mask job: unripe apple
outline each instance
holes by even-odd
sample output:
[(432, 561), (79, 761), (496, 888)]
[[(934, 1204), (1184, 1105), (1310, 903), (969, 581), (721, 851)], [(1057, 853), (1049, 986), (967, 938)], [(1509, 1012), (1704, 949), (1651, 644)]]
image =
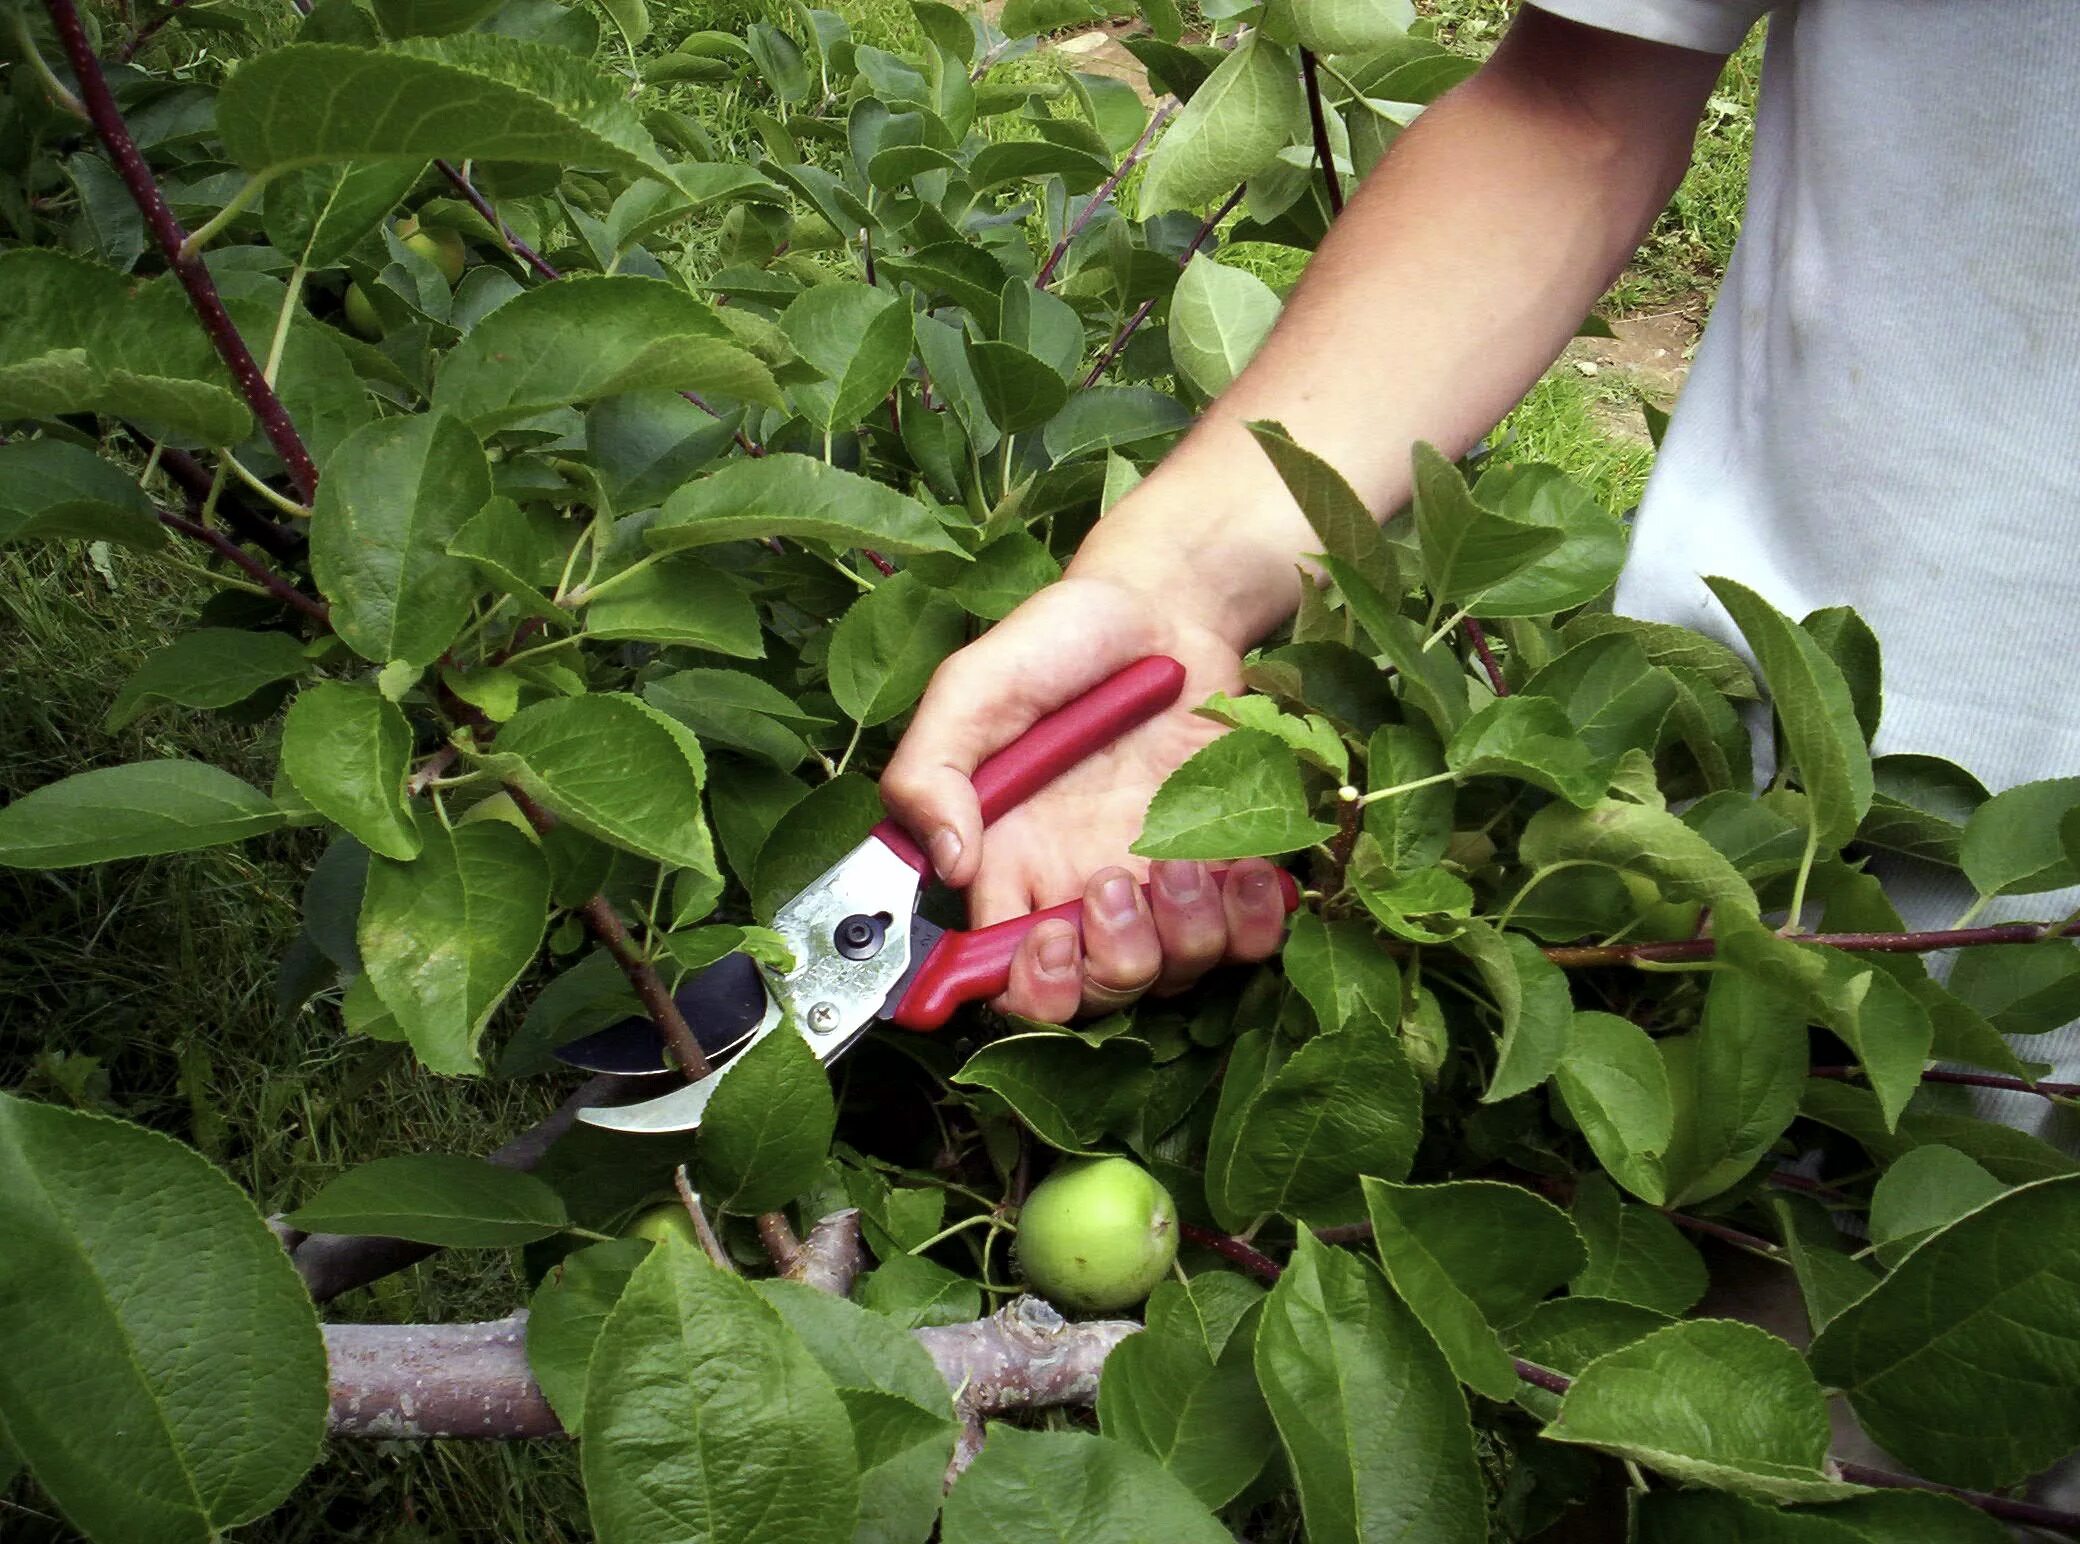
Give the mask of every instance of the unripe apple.
[(372, 341), (381, 339), (384, 334), (384, 326), (369, 297), (358, 283), (350, 283), (344, 298), (343, 313), (347, 325), (361, 337)]
[(397, 224), (397, 233), (406, 247), (435, 265), (451, 287), (459, 282), (465, 266), (466, 247), (459, 233), (447, 228), (429, 229), (421, 227), (415, 217), (408, 217)]
[(661, 1245), (673, 1236), (698, 1248), (700, 1244), (690, 1216), (682, 1204), (671, 1202), (657, 1205), (640, 1214), (623, 1231), (623, 1237), (639, 1237)]
[(1058, 1306), (1085, 1311), (1113, 1311), (1141, 1303), (1169, 1270), (1179, 1248), (1175, 1207), (1167, 1191), (1144, 1169), (1124, 1158), (1105, 1158), (1063, 1165), (1035, 1188), (1020, 1211), (1017, 1254), (1028, 1286)]

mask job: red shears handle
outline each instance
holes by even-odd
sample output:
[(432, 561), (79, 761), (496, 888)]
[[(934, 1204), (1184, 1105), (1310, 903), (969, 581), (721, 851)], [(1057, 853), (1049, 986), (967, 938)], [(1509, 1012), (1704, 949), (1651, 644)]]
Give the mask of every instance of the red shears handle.
[[(1013, 743), (981, 764), (972, 778), (987, 825), (1080, 762), (1176, 702), (1184, 686), (1185, 668), (1170, 657), (1150, 656), (1128, 666), (1066, 706), (1040, 719)], [(1005, 989), (1013, 956), (1026, 934), (1043, 919), (1063, 918), (1081, 926), (1082, 902), (1074, 901), (973, 931), (943, 933), (916, 971), (891, 1017), (898, 1024), (917, 1030), (937, 1029), (961, 1004), (993, 998)], [(930, 861), (908, 833), (886, 819), (873, 832), (923, 877), (930, 878)], [(1298, 888), (1290, 873), (1278, 872), (1286, 911), (1298, 906)]]

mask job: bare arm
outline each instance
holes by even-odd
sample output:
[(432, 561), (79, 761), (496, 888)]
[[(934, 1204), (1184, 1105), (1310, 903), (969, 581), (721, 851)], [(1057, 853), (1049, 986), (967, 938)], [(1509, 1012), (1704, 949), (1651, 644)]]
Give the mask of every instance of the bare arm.
[(1297, 600), (1292, 564), (1315, 544), (1307, 526), (1241, 425), (1252, 419), (1278, 419), (1301, 444), (1335, 464), (1381, 516), (1406, 502), (1411, 444), (1424, 439), (1457, 456), (1506, 413), (1553, 360), (1629, 258), (1682, 177), (1699, 114), (1719, 71), (1719, 57), (1603, 33), (1526, 8), (1490, 62), (1401, 136), (1332, 229), (1259, 355), (1169, 458), (1093, 534), (1070, 571), (1176, 587), (1180, 567), (1231, 623), (1230, 641), (1244, 647), (1282, 620)]
[[(1492, 60), (1403, 134), (1337, 222), (1258, 357), (1157, 470), (1095, 528), (1065, 575), (940, 669), (880, 786), (891, 811), (926, 843), (943, 878), (969, 889), (971, 917), (980, 924), (1084, 895), (1083, 937), (1063, 922), (1037, 926), (1015, 962), (1004, 1006), (1036, 1019), (1110, 1008), (1150, 987), (1179, 987), (1221, 959), (1261, 959), (1277, 949), (1283, 921), (1267, 864), (1240, 863), (1216, 886), (1196, 863), (1156, 864), (1148, 901), (1126, 879), (1147, 803), (1165, 776), (1218, 731), (1190, 710), (1213, 692), (1241, 690), (1241, 654), (1298, 604), (1297, 565), (1317, 542), (1243, 424), (1269, 417), (1339, 468), (1381, 516), (1406, 502), (1411, 445), (1420, 438), (1457, 455), (1509, 409), (1556, 355), (1629, 256), (1686, 168), (1694, 127), (1721, 61), (1707, 54), (1632, 41), (1525, 9)], [(986, 851), (969, 773), (1038, 717), (1140, 655), (1162, 652), (1187, 666), (1182, 702), (1043, 791), (990, 830)]]

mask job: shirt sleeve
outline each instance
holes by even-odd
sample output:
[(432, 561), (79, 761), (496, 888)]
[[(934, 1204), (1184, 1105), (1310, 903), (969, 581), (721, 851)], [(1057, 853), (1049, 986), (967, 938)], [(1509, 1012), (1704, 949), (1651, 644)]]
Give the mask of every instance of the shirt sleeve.
[(1536, 8), (1585, 25), (1657, 43), (1728, 55), (1740, 45), (1754, 24), (1777, 0), (1535, 0)]

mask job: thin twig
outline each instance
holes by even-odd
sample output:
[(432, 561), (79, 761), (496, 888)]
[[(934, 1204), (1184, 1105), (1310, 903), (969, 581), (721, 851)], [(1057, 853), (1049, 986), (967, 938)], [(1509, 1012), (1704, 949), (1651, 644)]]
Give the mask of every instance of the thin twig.
[(1842, 1479), (1851, 1483), (1883, 1488), (1926, 1490), (1950, 1496), (1990, 1516), (2007, 1521), (2044, 1528), (2080, 1537), (2080, 1514), (2041, 1506), (2030, 1502), (1965, 1490), (1912, 1476), (1894, 1473), (1844, 1461), (1836, 1465)]
[[(1134, 333), (1152, 312), (1157, 302), (1156, 296), (1141, 304), (1120, 328), (1083, 381), (1082, 388), (1087, 389), (1095, 385), (1124, 349)], [(1240, 203), (1247, 189), (1239, 186), (1202, 224), (1178, 259), (1178, 267), (1183, 268), (1219, 225)]]
[(1281, 1274), (1281, 1268), (1275, 1261), (1243, 1240), (1189, 1223), (1180, 1222), (1179, 1227), (1181, 1239), (1208, 1249), (1237, 1264), (1267, 1283), (1275, 1282)]
[(228, 536), (187, 517), (160, 510), (157, 517), (163, 525), (209, 548), (239, 567), (265, 589), (270, 595), (301, 612), (322, 627), (330, 627), (329, 606), (304, 593), (288, 580), (248, 554)]
[[(1977, 1087), (2033, 1094), (2048, 1098), (2080, 1098), (2080, 1084), (2048, 1081), (2034, 1082), (2012, 1076), (1929, 1068), (1920, 1073), (1922, 1082)], [(1866, 1070), (1858, 1066), (1813, 1066), (1808, 1069), (1808, 1075), (1817, 1078), (1846, 1081), (1864, 1079)]]
[(1491, 647), (1484, 626), (1476, 619), (1468, 615), (1462, 621), (1462, 627), (1475, 652), (1494, 694), (1498, 697), (1506, 697), (1511, 693)]
[(1093, 193), (1052, 249), (1038, 271), (1033, 282), (1034, 289), (1044, 289), (1070, 247), (1099, 209), (1104, 206), (1145, 151), (1157, 131), (1177, 108), (1175, 100), (1166, 100), (1151, 116), (1146, 128), (1115, 169)]
[[(2037, 943), (2056, 937), (2080, 937), (2080, 921), (2060, 924), (2015, 923), (1984, 927), (1931, 931), (1822, 934), (1799, 935), (1795, 941), (1853, 952), (1924, 953), (1958, 948)], [(1712, 937), (1666, 942), (1586, 946), (1553, 946), (1542, 951), (1550, 961), (1565, 968), (1704, 961), (1716, 957), (1718, 942)]]
[[(222, 489), (215, 508), (240, 538), (264, 549), (273, 556), (287, 562), (299, 561), (309, 546), (301, 531), (244, 506), (242, 486)], [(163, 444), (157, 446), (158, 464), (198, 506), (208, 499), (217, 480), (193, 453)]]
[(1315, 157), (1324, 175), (1329, 206), (1332, 218), (1340, 216), (1344, 207), (1344, 196), (1330, 145), (1315, 56), (1312, 50), (1303, 47), (1299, 50), (1305, 94), (1311, 123)]
[(1769, 1240), (1711, 1220), (1668, 1209), (1660, 1209), (1668, 1221), (1685, 1230), (1716, 1239), (1753, 1254), (1772, 1259), (1783, 1260), (1782, 1248)]
[(235, 326), (200, 255), (185, 251), (188, 235), (171, 210), (120, 114), (73, 0), (43, 0), (74, 73), (95, 132), (142, 215), (158, 249), (188, 295), (203, 328), (306, 504), (315, 497), (318, 471), (295, 425)]
[(735, 1263), (729, 1256), (714, 1232), (699, 1196), (692, 1187), (686, 1166), (682, 1164), (676, 1167), (674, 1178), (676, 1189), (689, 1216), (698, 1239), (713, 1263), (727, 1274), (739, 1274)]
[(148, 42), (168, 23), (187, 0), (167, 0), (159, 14), (132, 35), (118, 50), (115, 57), (120, 63), (129, 63), (144, 45)]

